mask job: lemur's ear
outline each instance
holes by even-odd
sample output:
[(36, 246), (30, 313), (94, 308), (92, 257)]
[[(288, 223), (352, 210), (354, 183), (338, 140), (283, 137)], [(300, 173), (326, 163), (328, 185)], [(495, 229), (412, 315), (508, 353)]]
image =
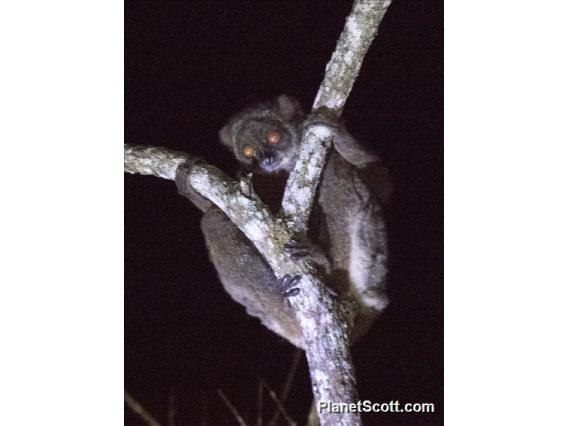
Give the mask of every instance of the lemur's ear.
[(279, 111), (282, 116), (284, 120), (288, 121), (293, 119), (299, 117), (303, 116), (303, 111), (301, 106), (298, 100), (292, 97), (283, 94), (277, 97), (277, 102)]
[(232, 139), (231, 132), (232, 134), (231, 126), (230, 124), (226, 124), (219, 132), (219, 137), (222, 143), (227, 146), (231, 147), (232, 145)]

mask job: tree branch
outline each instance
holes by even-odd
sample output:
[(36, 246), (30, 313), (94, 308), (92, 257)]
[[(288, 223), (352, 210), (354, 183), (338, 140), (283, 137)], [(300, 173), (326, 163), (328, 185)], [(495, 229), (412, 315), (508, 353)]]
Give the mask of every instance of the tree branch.
[[(325, 111), (339, 117), (358, 75), (365, 55), (378, 30), (379, 25), (392, 0), (356, 0), (330, 60), (326, 66), (326, 72), (315, 99), (313, 106), (313, 111)], [(294, 220), (292, 225), (302, 230), (306, 228), (317, 186), (327, 153), (330, 147), (329, 135), (321, 129), (321, 133), (315, 137), (310, 134), (304, 135), (304, 139), (297, 162), (288, 179), (282, 205), (283, 213)], [(302, 203), (295, 203), (294, 200), (304, 200), (304, 197), (308, 199), (306, 203), (309, 208), (304, 210)]]
[(247, 426), (246, 422), (244, 420), (236, 408), (219, 388), (217, 392), (220, 397), (226, 405), (233, 415), (235, 419), (239, 424), (241, 426)]
[(124, 171), (132, 174), (151, 175), (165, 179), (174, 180), (177, 167), (191, 158), (189, 154), (161, 147), (136, 145), (125, 145), (124, 160)]
[[(290, 262), (282, 247), (294, 233), (306, 231), (309, 216), (318, 184), (331, 143), (331, 134), (322, 128), (315, 128), (305, 135), (298, 160), (288, 180), (280, 214), (274, 217), (255, 194), (244, 194), (239, 183), (229, 178), (216, 168), (208, 165), (198, 164), (193, 167), (189, 180), (195, 190), (218, 206), (251, 241), (265, 258), (278, 278), (287, 275), (302, 275), (300, 296), (289, 298), (303, 333), (305, 347), (316, 404), (321, 401), (350, 403), (357, 401), (354, 370), (349, 351), (348, 331), (352, 325), (353, 311), (348, 303), (339, 303), (326, 289), (319, 278), (307, 266)], [(326, 68), (326, 73), (313, 107), (339, 116), (359, 72), (365, 54), (377, 31), (378, 26), (391, 0), (356, 0), (333, 55)], [(167, 179), (173, 180), (177, 166), (190, 158), (187, 154), (162, 148), (125, 145), (125, 171), (131, 173), (150, 174)], [(320, 418), (322, 425), (361, 425), (360, 415), (356, 413), (333, 414), (321, 412)]]
[(129, 393), (125, 391), (124, 395), (125, 401), (131, 410), (137, 414), (150, 426), (161, 426), (160, 423), (155, 420), (152, 415), (149, 414), (141, 404), (132, 397)]

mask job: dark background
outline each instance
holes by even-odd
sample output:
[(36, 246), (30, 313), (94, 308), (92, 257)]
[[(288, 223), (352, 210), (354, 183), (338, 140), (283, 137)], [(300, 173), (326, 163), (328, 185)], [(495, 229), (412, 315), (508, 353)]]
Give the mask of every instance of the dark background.
[[(387, 217), (390, 239), (389, 308), (369, 334), (353, 348), (361, 399), (376, 401), (435, 402), (437, 414), (365, 414), (364, 424), (404, 425), (442, 425), (443, 397), (443, 134), (443, 12), (441, 2), (394, 0), (385, 17), (343, 113), (351, 132), (375, 150), (382, 152), (395, 182), (395, 198)], [(191, 203), (178, 195), (173, 182), (153, 177), (125, 175), (125, 388), (165, 425), (169, 394), (175, 389), (178, 424), (236, 424), (215, 391), (221, 389), (251, 425), (255, 420), (259, 377), (278, 390), (286, 377), (295, 349), (260, 325), (224, 292), (207, 257), (199, 226), (200, 213)], [(125, 143), (165, 146), (198, 155), (232, 174), (236, 169), (233, 159), (218, 143), (216, 133), (228, 117), (246, 105), (284, 93), (297, 96), (307, 109), (313, 101), (325, 68), (351, 7), (351, 2), (215, 2), (132, 2), (125, 5)], [(294, 419), (303, 422), (311, 401), (307, 367), (302, 359), (286, 409)], [(126, 425), (145, 424), (127, 409)], [(265, 397), (266, 417), (273, 413), (273, 405)]]

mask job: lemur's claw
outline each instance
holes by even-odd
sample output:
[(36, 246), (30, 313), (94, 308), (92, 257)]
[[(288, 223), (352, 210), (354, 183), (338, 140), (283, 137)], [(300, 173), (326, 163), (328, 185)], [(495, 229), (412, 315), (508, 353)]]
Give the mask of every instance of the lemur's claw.
[(305, 258), (311, 255), (311, 246), (310, 242), (305, 239), (302, 239), (296, 236), (291, 238), (288, 242), (283, 245), (283, 250), (290, 256), (292, 260), (297, 261)]
[(285, 297), (290, 297), (295, 296), (300, 293), (300, 288), (294, 286), (300, 281), (301, 277), (302, 276), (298, 275), (293, 277), (287, 274), (279, 280), (281, 294)]

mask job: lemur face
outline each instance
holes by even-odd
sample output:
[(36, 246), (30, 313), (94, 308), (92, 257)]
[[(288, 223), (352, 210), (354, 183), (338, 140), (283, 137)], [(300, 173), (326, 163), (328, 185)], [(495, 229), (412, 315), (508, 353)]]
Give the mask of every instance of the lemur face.
[(275, 173), (281, 171), (290, 171), (294, 165), (298, 143), (297, 136), (289, 131), (280, 121), (269, 118), (252, 118), (243, 123), (235, 136), (235, 141), (236, 147), (235, 154), (240, 162), (252, 167), (253, 171), (263, 173)]
[(233, 116), (229, 121), (219, 132), (220, 141), (232, 151), (238, 161), (254, 172), (268, 174), (282, 171), (291, 172), (296, 160), (297, 152), (301, 142), (302, 126), (305, 116), (298, 100), (286, 95), (280, 95), (275, 99), (252, 106)]

